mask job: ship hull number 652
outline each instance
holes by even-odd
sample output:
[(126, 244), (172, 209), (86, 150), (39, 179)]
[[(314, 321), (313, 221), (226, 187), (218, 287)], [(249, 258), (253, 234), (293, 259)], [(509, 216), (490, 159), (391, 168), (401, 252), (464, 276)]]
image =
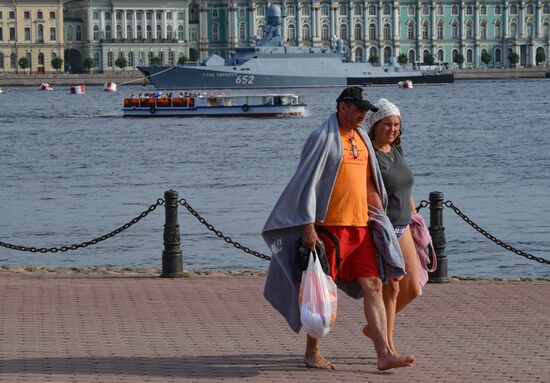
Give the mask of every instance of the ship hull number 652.
[(238, 75), (235, 79), (235, 83), (237, 84), (248, 85), (252, 85), (254, 82), (254, 75)]

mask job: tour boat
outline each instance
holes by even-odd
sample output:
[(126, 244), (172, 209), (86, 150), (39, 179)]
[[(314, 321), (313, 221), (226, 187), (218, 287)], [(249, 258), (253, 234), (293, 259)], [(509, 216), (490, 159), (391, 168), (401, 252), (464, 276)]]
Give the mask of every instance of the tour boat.
[(104, 85), (104, 91), (111, 92), (116, 92), (117, 90), (117, 84), (113, 82), (106, 82)]
[(287, 93), (281, 94), (225, 94), (198, 92), (154, 92), (129, 96), (124, 99), (123, 117), (191, 117), (195, 116), (210, 117), (264, 117), (287, 116), (303, 116), (306, 106), (302, 101), (301, 95)]
[(40, 84), (39, 90), (46, 91), (53, 91), (53, 89), (48, 83), (44, 82)]

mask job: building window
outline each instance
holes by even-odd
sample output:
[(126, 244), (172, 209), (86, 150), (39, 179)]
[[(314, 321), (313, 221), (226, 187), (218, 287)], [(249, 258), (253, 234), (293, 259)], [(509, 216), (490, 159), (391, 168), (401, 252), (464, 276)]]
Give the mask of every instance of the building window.
[(429, 39), (430, 37), (430, 24), (427, 22), (425, 22), (422, 27), (423, 32), (422, 35), (423, 35), (423, 39)]
[(376, 25), (373, 23), (372, 22), (369, 26), (369, 36), (370, 40), (376, 40), (377, 38), (377, 34)]
[(10, 27), (9, 30), (9, 40), (11, 41), (15, 41), (16, 39), (16, 28), (14, 27)]
[(132, 39), (133, 37), (133, 30), (131, 25), (127, 25), (126, 33), (126, 37), (124, 38)]
[(29, 11), (25, 11), (24, 14), (24, 19), (28, 19), (26, 20), (30, 19), (30, 13)]
[(168, 20), (172, 20), (172, 12), (166, 12), (166, 19)]
[(213, 10), (212, 8), (212, 17), (215, 18), (219, 18), (219, 10), (218, 8), (214, 8)]
[(143, 39), (143, 32), (142, 27), (141, 25), (137, 25), (137, 34), (136, 38), (139, 39)]
[(358, 24), (355, 24), (354, 31), (355, 34), (354, 39), (357, 40), (361, 40), (362, 38), (363, 33), (362, 30), (362, 26), (360, 23), (356, 23)]
[(99, 39), (99, 27), (98, 25), (94, 25), (93, 30), (93, 39), (94, 41), (98, 41)]
[(113, 58), (113, 52), (108, 52), (107, 57), (107, 66), (109, 67), (113, 67), (114, 56)]
[(53, 11), (49, 13), (50, 20), (51, 19), (56, 19), (56, 13)]
[(50, 41), (55, 41), (57, 40), (56, 33), (56, 29), (55, 27), (51, 27), (50, 30)]
[(212, 26), (212, 38), (215, 42), (216, 41), (220, 39), (219, 30), (219, 25), (218, 23), (214, 23)]
[(117, 25), (116, 28), (116, 38), (121, 39), (122, 37), (122, 25)]
[(428, 5), (426, 4), (425, 3), (422, 7), (422, 13), (424, 16), (428, 16), (430, 14)]
[(473, 15), (473, 7), (471, 6), (467, 6), (466, 9), (466, 15), (470, 15), (469, 16)]
[(374, 16), (378, 15), (377, 14), (377, 9), (376, 5), (371, 5), (373, 4), (369, 5), (369, 15)]
[(355, 50), (355, 62), (362, 62), (364, 61), (363, 56), (363, 49), (361, 47), (357, 47)]
[(44, 57), (44, 53), (40, 52), (38, 55), (38, 65), (40, 66), (44, 66), (44, 61), (45, 63)]
[(12, 69), (16, 69), (16, 56), (13, 52), (10, 56), (10, 68)]
[(500, 39), (501, 37), (501, 25), (499, 21), (497, 21), (494, 26), (494, 38), (496, 39)]
[(184, 40), (184, 29), (183, 25), (179, 25), (178, 28), (178, 39), (180, 40)]
[(8, 18), (11, 19), (15, 19), (15, 12), (13, 11), (9, 11)]
[(487, 26), (485, 22), (482, 22), (480, 26), (480, 38), (483, 39), (487, 39)]
[[(362, 16), (363, 11), (363, 7), (362, 4), (356, 4), (354, 8), (354, 14), (357, 16)], [(361, 49), (361, 53), (362, 55), (362, 51)]]
[(451, 8), (451, 15), (454, 16), (458, 16), (458, 6), (454, 5)]
[(324, 16), (329, 16), (330, 12), (330, 8), (328, 4), (322, 4), (321, 7), (321, 15)]
[(241, 40), (245, 40), (246, 38), (246, 24), (244, 23), (240, 23), (239, 26), (239, 39)]
[(416, 31), (415, 24), (414, 22), (410, 22), (408, 25), (407, 29), (408, 31), (408, 39), (411, 40), (415, 39), (416, 35)]
[(549, 38), (550, 36), (550, 24), (548, 23), (544, 23), (543, 28), (543, 34), (545, 38)]
[(241, 18), (245, 18), (246, 16), (246, 9), (244, 8), (239, 8), (239, 17)]
[(385, 4), (383, 8), (384, 14), (385, 15), (390, 15), (391, 13), (391, 6), (389, 4)]
[(29, 27), (25, 27), (27, 28), (24, 28), (24, 40), (26, 41), (30, 41), (31, 39), (31, 31)]
[(295, 16), (296, 14), (296, 9), (294, 5), (288, 5), (287, 8), (287, 15), (290, 16)]
[(516, 38), (517, 36), (517, 25), (514, 23), (513, 22), (510, 26), (510, 34), (512, 38)]
[(533, 38), (533, 36), (534, 28), (532, 23), (528, 23), (527, 26), (527, 38)]
[(162, 29), (161, 25), (157, 25), (156, 31), (156, 35), (155, 38), (157, 39), (161, 39), (162, 37)]
[(128, 66), (130, 67), (134, 67), (135, 65), (134, 54), (133, 52), (129, 52), (128, 55)]
[(385, 23), (383, 28), (384, 38), (386, 40), (391, 40), (391, 28), (390, 24)]
[(263, 4), (259, 5), (256, 9), (256, 12), (257, 16), (265, 16), (265, 6)]
[(296, 37), (295, 34), (295, 29), (294, 25), (290, 24), (287, 29), (287, 36), (288, 40), (293, 41), (294, 41)]
[(168, 65), (170, 66), (174, 66), (175, 64), (175, 53), (173, 51), (169, 51), (168, 56)]
[(340, 27), (340, 38), (343, 40), (348, 40), (348, 29), (346, 24), (341, 24)]
[(110, 40), (112, 35), (111, 30), (111, 26), (109, 25), (108, 24), (105, 28), (105, 38), (108, 40)]
[(99, 12), (95, 11), (94, 11), (92, 15), (94, 21), (95, 20), (99, 20)]
[(152, 39), (152, 27), (151, 25), (147, 25), (146, 30), (146, 38), (148, 39)]
[(487, 15), (487, 9), (485, 5), (482, 5), (480, 8), (480, 14), (484, 16)]
[(550, 13), (550, 6), (547, 4), (546, 3), (543, 7), (543, 13), (546, 14)]
[(329, 29), (327, 24), (322, 24), (321, 31), (321, 36), (322, 40), (329, 40)]
[(510, 8), (510, 14), (515, 15), (517, 15), (517, 7), (514, 5), (513, 4)]
[(458, 39), (459, 37), (459, 31), (458, 24), (456, 21), (452, 23), (451, 28), (451, 37), (454, 39)]
[(311, 6), (308, 4), (304, 5), (303, 4), (302, 12), (304, 16), (309, 17), (311, 14)]
[(0, 53), (0, 69), (4, 69), (4, 57), (2, 53)]
[(167, 28), (167, 37), (166, 37), (167, 39), (172, 40), (173, 38), (173, 30), (171, 25), (168, 25)]
[(533, 7), (532, 5), (528, 5), (527, 8), (527, 14), (529, 15), (533, 15)]
[(81, 26), (76, 26), (76, 41), (81, 41), (82, 39), (82, 37)]
[(437, 39), (442, 40), (444, 38), (443, 35), (444, 26), (442, 21), (440, 21), (437, 26)]
[(44, 42), (44, 29), (42, 24), (38, 24), (37, 29), (37, 38), (38, 42)]
[(415, 6), (413, 5), (409, 5), (408, 8), (408, 13), (407, 11), (408, 16), (414, 16), (415, 14)]
[(177, 13), (177, 16), (178, 20), (183, 20), (184, 18), (184, 13), (180, 11), (180, 12)]
[(466, 37), (469, 39), (473, 38), (473, 28), (471, 22), (468, 22), (466, 26)]
[(155, 12), (156, 18), (156, 19), (160, 21), (161, 19), (162, 21), (162, 12)]
[(444, 62), (444, 51), (441, 49), (439, 49), (437, 54), (437, 58), (439, 62)]
[(437, 15), (439, 16), (443, 16), (444, 14), (444, 10), (442, 5), (438, 5), (437, 8)]
[(502, 61), (502, 53), (500, 49), (498, 48), (496, 48), (494, 52), (494, 62), (497, 63), (501, 63)]
[(152, 61), (153, 61), (154, 55), (152, 51), (151, 50), (148, 54), (148, 62), (150, 66)]
[(410, 63), (414, 63), (416, 60), (416, 52), (413, 50), (409, 50), (408, 55), (408, 62)]
[(0, 42), (3, 41), (3, 29), (4, 28), (0, 27)]
[(347, 4), (343, 3), (344, 4), (340, 4), (340, 16), (346, 16), (347, 12), (347, 9), (345, 9), (349, 6)]
[(43, 19), (43, 12), (41, 11), (37, 11), (37, 19)]
[(497, 15), (501, 15), (501, 9), (500, 5), (496, 5), (495, 7), (494, 14)]
[[(151, 21), (152, 21), (152, 16), (153, 18), (152, 12), (147, 12), (146, 15), (146, 20)], [(120, 18), (119, 16), (118, 18)]]
[(310, 40), (311, 38), (310, 32), (310, 28), (308, 24), (304, 24), (302, 28), (302, 36), (304, 40)]
[(466, 53), (466, 60), (468, 64), (472, 64), (473, 62), (473, 51), (470, 49), (468, 49)]

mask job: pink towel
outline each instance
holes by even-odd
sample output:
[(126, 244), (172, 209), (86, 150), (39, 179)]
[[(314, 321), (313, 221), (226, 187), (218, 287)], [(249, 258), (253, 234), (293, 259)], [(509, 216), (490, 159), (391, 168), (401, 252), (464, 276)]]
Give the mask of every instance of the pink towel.
[[(436, 270), (437, 266), (437, 260), (435, 250), (434, 250), (431, 236), (423, 218), (420, 214), (413, 212), (411, 215), (412, 221), (410, 227), (411, 232), (416, 249), (419, 256), (419, 260), (422, 267), (420, 269), (424, 269), (427, 277), (427, 271), (432, 272)], [(432, 250), (433, 260), (430, 259), (428, 248)], [(427, 267), (431, 260), (432, 262), (432, 269)]]

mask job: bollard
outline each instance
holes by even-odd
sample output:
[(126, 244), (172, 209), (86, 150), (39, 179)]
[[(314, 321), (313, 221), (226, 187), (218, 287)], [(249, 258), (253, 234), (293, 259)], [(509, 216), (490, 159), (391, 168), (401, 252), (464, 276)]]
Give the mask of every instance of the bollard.
[(429, 231), (432, 238), (433, 246), (436, 253), (437, 261), (437, 269), (433, 272), (429, 272), (429, 282), (434, 283), (450, 282), (447, 275), (447, 260), (445, 248), (446, 244), (443, 222), (443, 193), (435, 191), (430, 193), (429, 197), (430, 203), (430, 224)]
[(164, 244), (164, 248), (162, 254), (162, 270), (161, 277), (169, 278), (180, 277), (183, 275), (182, 268), (182, 254), (180, 246), (180, 235), (178, 219), (178, 192), (173, 190), (169, 190), (164, 193), (165, 206)]

